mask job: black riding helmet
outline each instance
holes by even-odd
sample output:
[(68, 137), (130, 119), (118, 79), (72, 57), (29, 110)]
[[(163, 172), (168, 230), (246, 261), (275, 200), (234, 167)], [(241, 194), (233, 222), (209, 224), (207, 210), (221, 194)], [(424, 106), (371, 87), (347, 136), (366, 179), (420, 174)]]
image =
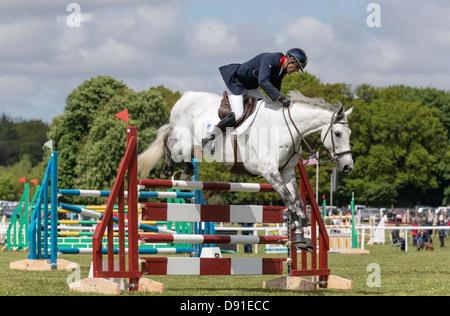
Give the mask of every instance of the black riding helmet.
[(302, 49), (298, 48), (293, 48), (289, 50), (288, 50), (286, 54), (286, 56), (289, 60), (290, 56), (294, 58), (294, 61), (288, 62), (291, 63), (296, 62), (299, 64), (301, 72), (303, 73), (306, 66), (308, 62), (308, 59), (305, 52)]

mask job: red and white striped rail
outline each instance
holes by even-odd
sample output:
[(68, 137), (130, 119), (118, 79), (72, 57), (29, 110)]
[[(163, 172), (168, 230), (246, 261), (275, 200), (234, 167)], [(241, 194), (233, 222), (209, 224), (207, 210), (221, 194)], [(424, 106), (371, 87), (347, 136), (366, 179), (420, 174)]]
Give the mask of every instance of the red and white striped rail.
[(281, 275), (283, 271), (282, 263), (287, 259), (275, 258), (191, 258), (169, 257), (167, 258), (141, 258), (142, 269), (143, 275)]
[(147, 188), (169, 189), (192, 190), (204, 190), (219, 191), (242, 192), (276, 192), (270, 184), (250, 183), (214, 182), (189, 181), (167, 180), (139, 179), (138, 184)]
[(175, 221), (198, 222), (228, 222), (251, 223), (283, 223), (283, 212), (286, 207), (274, 206), (231, 205), (217, 205), (195, 204), (156, 203), (143, 203), (142, 214), (142, 220), (147, 221), (151, 220), (160, 221)]
[(242, 235), (185, 235), (177, 234), (179, 235), (163, 234), (140, 234), (138, 239), (143, 240), (147, 243), (177, 243), (200, 244), (286, 244), (289, 240), (287, 236), (264, 236)]

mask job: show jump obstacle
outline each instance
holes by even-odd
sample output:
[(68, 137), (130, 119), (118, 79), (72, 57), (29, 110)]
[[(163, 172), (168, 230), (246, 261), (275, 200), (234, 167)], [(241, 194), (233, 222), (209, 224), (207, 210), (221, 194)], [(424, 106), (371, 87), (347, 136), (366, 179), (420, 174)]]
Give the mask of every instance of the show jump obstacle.
[[(312, 254), (301, 253), (299, 263), (296, 247), (291, 245), (288, 237), (280, 236), (231, 236), (160, 234), (138, 234), (138, 185), (153, 188), (258, 192), (275, 192), (269, 184), (248, 184), (187, 181), (137, 180), (137, 128), (129, 126), (127, 130), (127, 149), (119, 167), (118, 174), (108, 199), (106, 208), (101, 223), (97, 225), (93, 238), (93, 278), (87, 278), (72, 284), (70, 289), (79, 291), (112, 293), (108, 291), (112, 287), (112, 292), (119, 291), (119, 285), (105, 279), (112, 278), (128, 278), (127, 288), (132, 291), (151, 291), (164, 292), (164, 284), (150, 280), (141, 275), (191, 274), (198, 275), (262, 274), (282, 274), (282, 262), (288, 263), (288, 276), (275, 279), (264, 283), (264, 288), (304, 290), (314, 290), (318, 287), (352, 288), (352, 282), (330, 275), (327, 253), (329, 246), (329, 239), (304, 168), (301, 164), (298, 165), (301, 181), (301, 194), (306, 206), (306, 195), (310, 196), (312, 208), (311, 217), (311, 239), (314, 245)], [(257, 258), (189, 258), (185, 257), (151, 258), (139, 258), (139, 238), (143, 241), (167, 243), (244, 243), (255, 244), (274, 243), (287, 245), (290, 251), (287, 259)], [(267, 222), (282, 222), (282, 207), (183, 205), (172, 205), (153, 203), (147, 203), (143, 209), (143, 220), (209, 221), (262, 223)], [(125, 178), (126, 174), (128, 193), (128, 248), (125, 243)], [(114, 251), (113, 242), (113, 224), (119, 225), (119, 248)], [(105, 250), (101, 245), (106, 232), (108, 237), (107, 262), (103, 260)], [(118, 217), (113, 219), (113, 206), (118, 203)], [(313, 277), (313, 282), (300, 277)], [(142, 263), (141, 271), (138, 263)]]

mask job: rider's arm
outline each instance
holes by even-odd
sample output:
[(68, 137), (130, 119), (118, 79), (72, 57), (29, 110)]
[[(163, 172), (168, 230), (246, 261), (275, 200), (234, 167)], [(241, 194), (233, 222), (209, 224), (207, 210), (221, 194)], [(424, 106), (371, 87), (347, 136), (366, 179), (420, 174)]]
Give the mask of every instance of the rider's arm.
[(272, 72), (279, 73), (281, 69), (278, 67), (279, 59), (278, 54), (272, 54), (268, 55), (261, 59), (261, 64), (260, 62), (258, 81), (260, 86), (264, 91), (269, 96), (272, 101), (278, 100), (281, 96), (279, 89), (281, 87), (275, 87), (270, 80)]

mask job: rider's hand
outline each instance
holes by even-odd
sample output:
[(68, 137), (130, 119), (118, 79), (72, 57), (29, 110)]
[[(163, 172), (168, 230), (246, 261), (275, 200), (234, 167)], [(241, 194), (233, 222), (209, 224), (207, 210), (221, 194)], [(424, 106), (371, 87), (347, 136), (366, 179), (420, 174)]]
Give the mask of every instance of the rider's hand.
[(284, 96), (280, 96), (279, 101), (282, 103), (283, 107), (289, 107), (291, 103), (291, 100)]

